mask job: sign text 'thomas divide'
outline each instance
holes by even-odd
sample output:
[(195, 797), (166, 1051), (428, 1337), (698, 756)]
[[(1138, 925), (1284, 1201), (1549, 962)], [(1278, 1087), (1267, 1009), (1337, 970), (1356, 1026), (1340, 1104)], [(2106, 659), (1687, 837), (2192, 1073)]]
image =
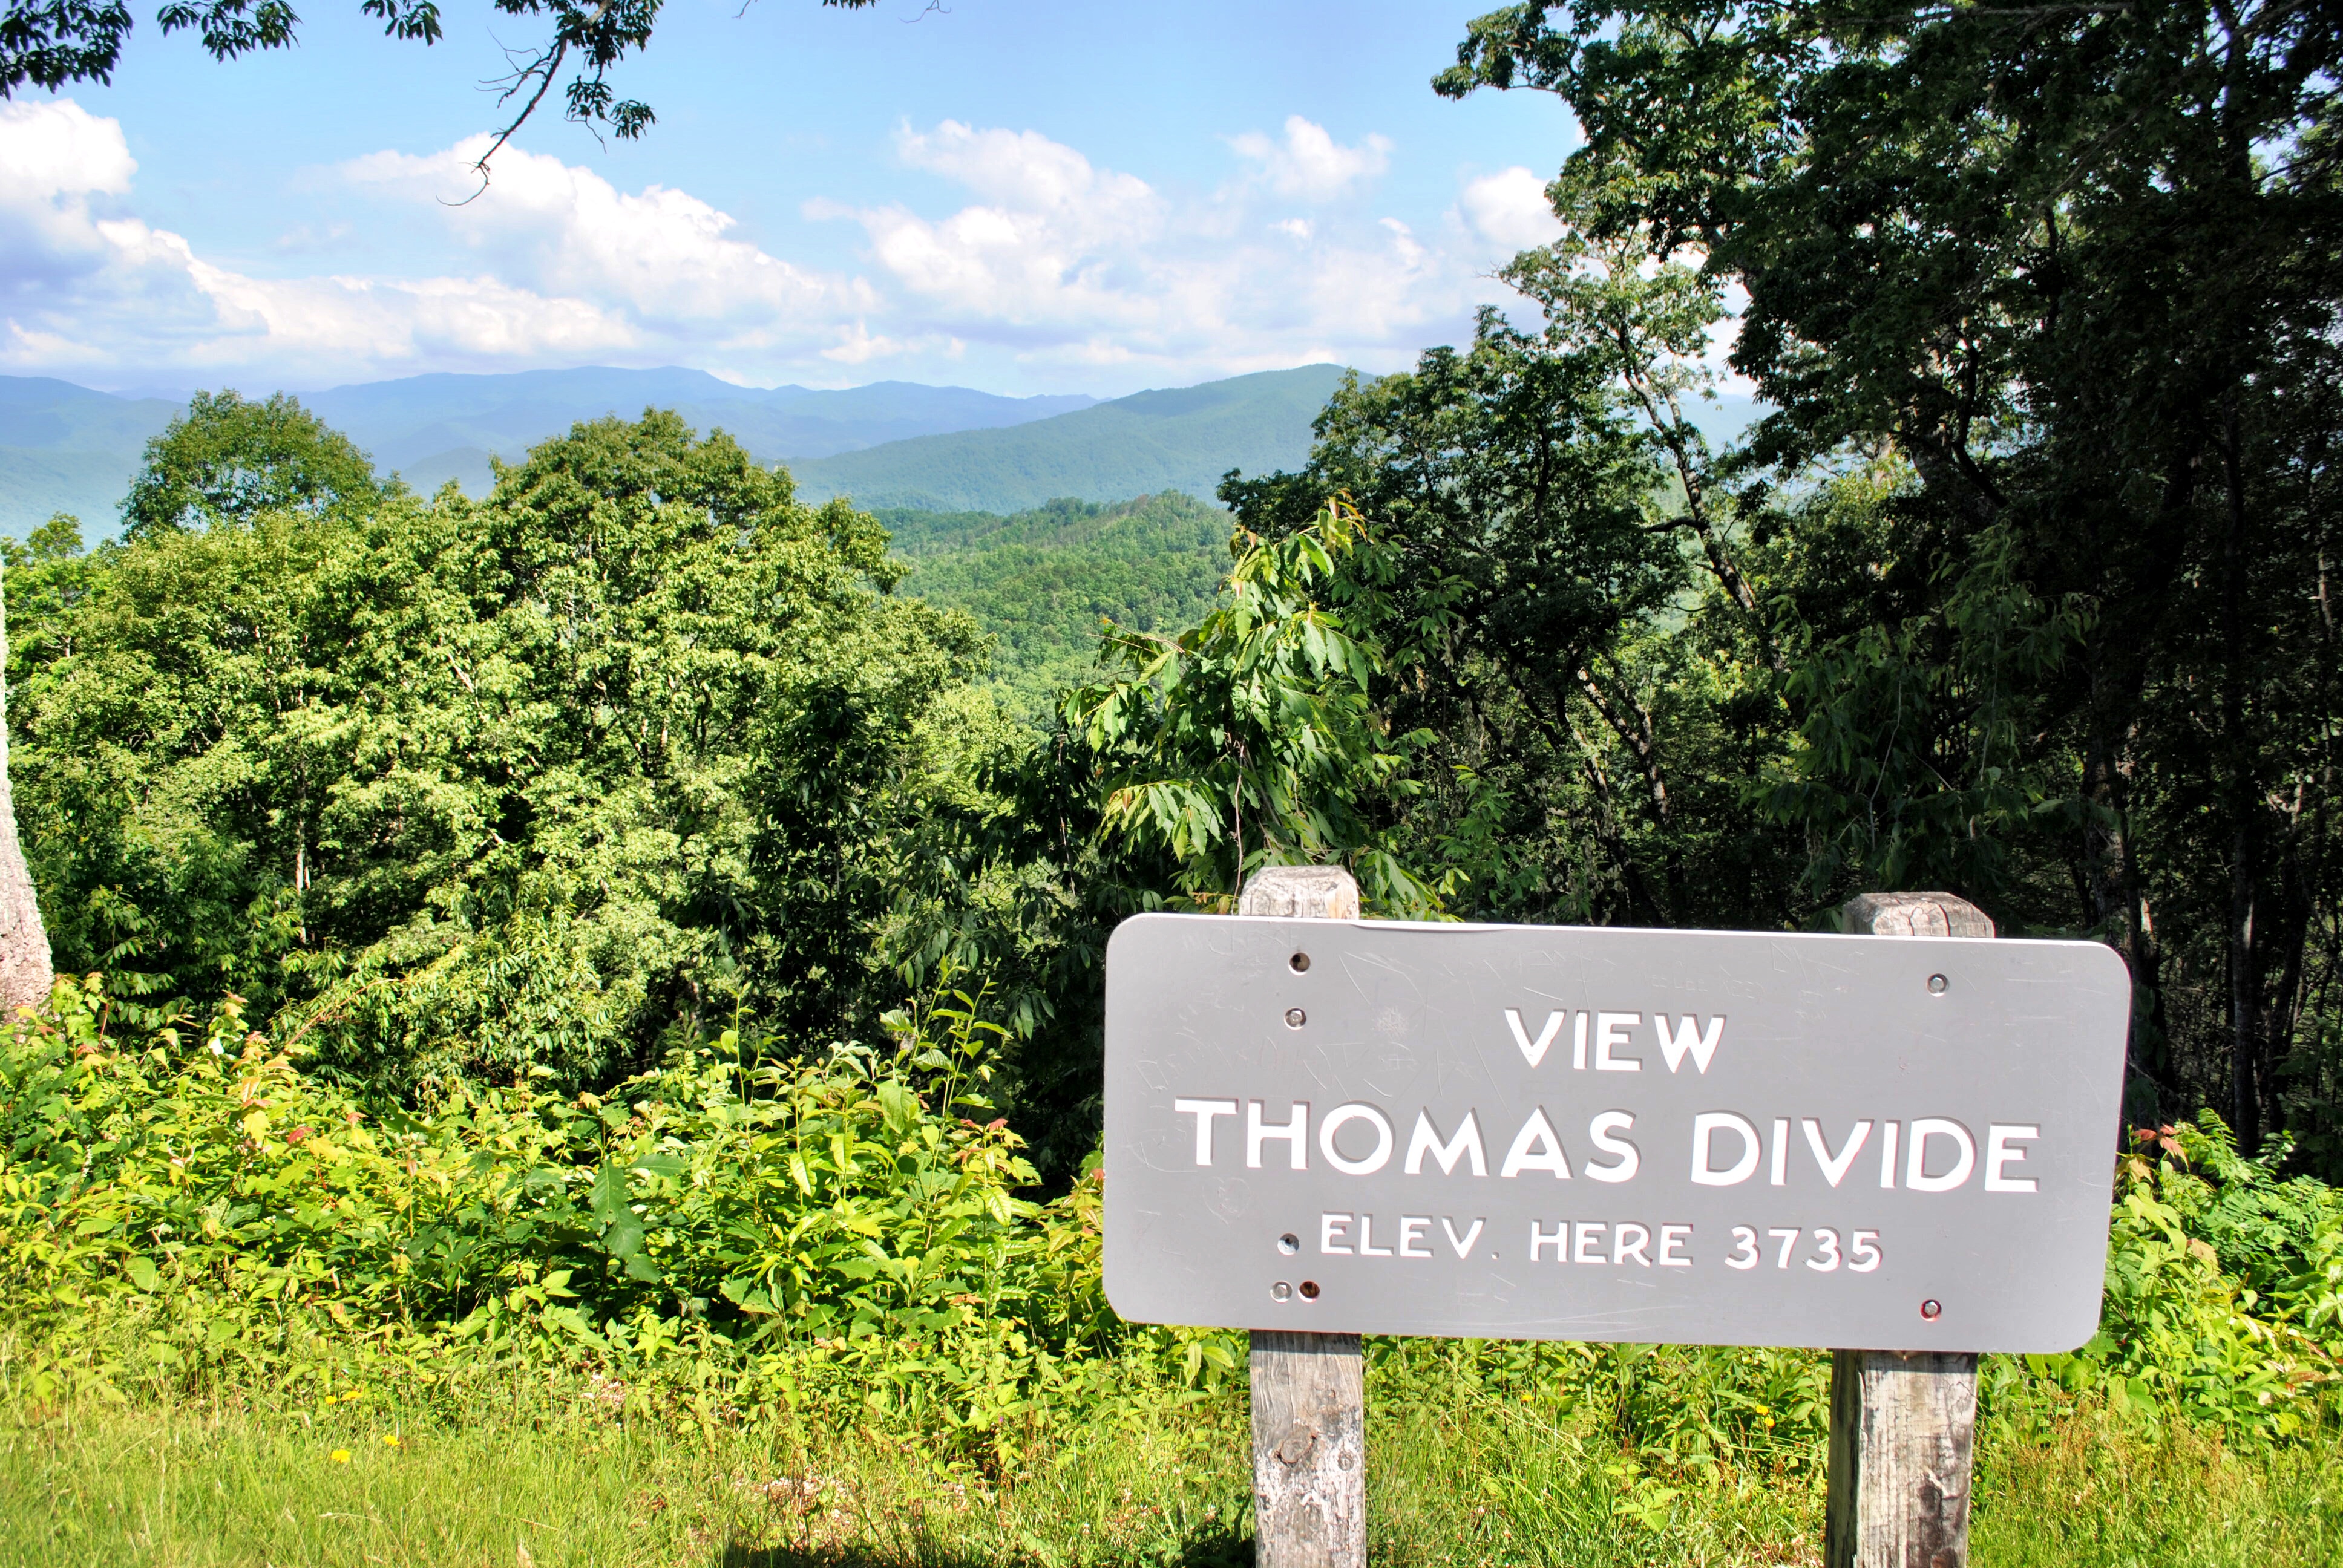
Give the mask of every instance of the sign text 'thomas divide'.
[(1144, 916), (1119, 926), (1108, 950), (1105, 1289), (1117, 1311), (1134, 1321), (1319, 1332), (2047, 1352), (2078, 1346), (2097, 1326), (2129, 990), (2121, 959), (2097, 943)]

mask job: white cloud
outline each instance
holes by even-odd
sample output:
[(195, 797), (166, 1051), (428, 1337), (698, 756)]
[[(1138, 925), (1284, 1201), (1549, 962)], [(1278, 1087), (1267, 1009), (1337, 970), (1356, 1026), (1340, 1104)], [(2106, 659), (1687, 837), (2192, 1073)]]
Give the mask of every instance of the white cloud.
[(967, 347), (960, 340), (942, 335), (932, 334), (907, 339), (871, 334), (865, 322), (856, 321), (848, 329), (840, 341), (820, 351), (823, 358), (839, 364), (856, 365), (911, 355), (930, 355), (950, 359), (960, 358)]
[(1118, 265), (1131, 251), (1162, 236), (1166, 205), (1144, 181), (1095, 167), (1080, 152), (1030, 131), (979, 130), (948, 120), (930, 133), (900, 132), (897, 147), (906, 163), (951, 178), (985, 200), (937, 221), (922, 218), (900, 203), (859, 210), (823, 201), (808, 205), (809, 216), (854, 218), (863, 225), (880, 266), (933, 309), (987, 317), (1012, 323), (1129, 321), (1133, 310), (1129, 267)]
[(122, 194), (128, 190), (136, 167), (116, 121), (91, 116), (77, 103), (70, 100), (0, 103), (0, 199), (10, 204), (92, 193)]
[[(839, 378), (883, 361), (893, 375), (1117, 391), (1329, 359), (1383, 369), (1409, 362), (1421, 346), (1468, 332), (1471, 307), (1504, 295), (1486, 276), (1492, 246), (1525, 236), (1542, 203), (1525, 169), (1463, 186), (1446, 221), (1423, 231), (1364, 206), (1357, 194), (1390, 160), (1383, 137), (1346, 147), (1297, 116), (1280, 140), (1237, 138), (1242, 175), (1209, 193), (1161, 187), (1037, 132), (947, 122), (895, 135), (901, 163), (958, 192), (937, 204), (908, 187), (854, 204), (815, 200), (805, 215), (860, 226), (860, 265), (814, 266), (771, 251), (730, 214), (689, 191), (658, 184), (624, 191), (596, 172), (508, 146), (485, 191), (469, 173), (478, 140), (427, 154), (382, 151), (319, 172), (327, 198), (235, 265), (139, 215), (138, 170), (117, 124), (64, 101), (0, 105), (0, 367), (66, 371), (95, 381), (235, 373), (297, 385), (445, 369), (493, 370), (587, 362), (698, 365), (755, 381)], [(367, 267), (300, 275), (343, 220), (359, 236), (393, 219), (437, 236), (443, 258), (408, 276)]]
[[(627, 195), (592, 173), (515, 148), (499, 157), (495, 184), (470, 205), (438, 209), (475, 266), (421, 278), (358, 276), (255, 276), (207, 261), (182, 236), (121, 211), (136, 170), (119, 126), (66, 101), (0, 106), (0, 363), (16, 368), (116, 367), (145, 377), (171, 367), (201, 372), (249, 367), (266, 375), (335, 379), (451, 367), (484, 369), (613, 358), (639, 363), (711, 358), (735, 348), (799, 355), (868, 339), (852, 319), (878, 303), (865, 286), (794, 267), (731, 236), (734, 219), (689, 194), (656, 186)], [(426, 157), (380, 153), (336, 170), (347, 187), (410, 204), (470, 189), (462, 176), (479, 149), (468, 142)]]
[[(649, 327), (728, 323), (743, 329), (787, 319), (834, 323), (845, 311), (868, 308), (874, 301), (847, 279), (822, 276), (792, 266), (733, 236), (738, 220), (685, 192), (654, 184), (638, 194), (622, 193), (596, 173), (521, 149), (508, 148), (498, 155), (493, 181), (482, 189), (470, 170), (489, 142), (482, 136), (426, 157), (385, 151), (348, 162), (338, 171), (353, 185), (438, 209), (452, 239), (493, 261), (500, 276), (548, 293), (592, 298), (622, 307), (631, 318)], [(449, 192), (473, 198), (449, 206)]]
[(1328, 202), (1346, 193), (1353, 185), (1382, 176), (1388, 165), (1392, 144), (1385, 136), (1371, 134), (1357, 146), (1342, 146), (1322, 126), (1296, 114), (1287, 118), (1282, 144), (1257, 131), (1230, 138), (1232, 146), (1242, 156), (1257, 165), (1269, 187), (1281, 196), (1310, 202)]
[(116, 122), (90, 116), (73, 101), (0, 103), (0, 290), (14, 292), (54, 284), (104, 266), (110, 247), (98, 225), (106, 198), (127, 191), (136, 166)]
[(898, 134), (898, 151), (907, 163), (950, 177), (982, 197), (1006, 207), (1073, 214), (1091, 211), (1105, 221), (1122, 221), (1149, 215), (1157, 204), (1153, 191), (1136, 177), (1095, 169), (1081, 153), (1032, 131), (978, 130), (949, 119), (929, 133), (917, 133), (905, 126)]
[(1385, 143), (1338, 148), (1321, 129), (1295, 117), (1283, 147), (1238, 148), (1266, 172), (1202, 199), (1180, 198), (1039, 135), (944, 123), (930, 132), (901, 131), (898, 149), (907, 163), (953, 180), (977, 200), (942, 216), (926, 216), (902, 202), (855, 208), (827, 201), (809, 205), (809, 216), (852, 219), (865, 229), (870, 262), (899, 295), (898, 319), (1009, 353), (1026, 364), (1159, 366), (1170, 376), (1227, 374), (1321, 357), (1387, 365), (1411, 357), (1427, 331), (1454, 320), (1490, 290), (1474, 259), (1435, 252), (1398, 220), (1331, 209), (1313, 220), (1257, 211), (1272, 196), (1325, 193), (1383, 166)]
[(1507, 256), (1549, 243), (1562, 236), (1563, 229), (1545, 195), (1545, 181), (1526, 167), (1518, 166), (1469, 182), (1459, 197), (1458, 208), (1465, 226), (1476, 236)]

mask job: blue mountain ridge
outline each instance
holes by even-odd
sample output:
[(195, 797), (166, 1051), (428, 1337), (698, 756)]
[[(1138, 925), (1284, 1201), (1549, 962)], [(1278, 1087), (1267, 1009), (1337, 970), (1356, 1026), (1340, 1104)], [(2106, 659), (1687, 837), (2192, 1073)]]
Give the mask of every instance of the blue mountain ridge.
[[(966, 388), (891, 381), (838, 390), (740, 387), (698, 370), (591, 368), (494, 375), (438, 374), (334, 387), (302, 400), (415, 488), (429, 492), (452, 477), (475, 497), (491, 485), (490, 454), (509, 461), (579, 419), (670, 407), (698, 430), (726, 429), (762, 463), (787, 463), (809, 500), (846, 494), (863, 507), (1013, 515), (1062, 498), (1101, 503), (1178, 492), (1209, 501), (1230, 468), (1260, 475), (1306, 462), (1315, 418), (1347, 371), (1327, 363), (1099, 400), (1079, 396), (1011, 398)], [(182, 407), (166, 397), (123, 398), (55, 379), (0, 377), (0, 530), (19, 537), (59, 509), (78, 515), (89, 538), (109, 533), (145, 445)], [(1745, 397), (1726, 397), (1694, 413), (1713, 443), (1732, 441), (1761, 409)]]
[[(1081, 394), (1012, 398), (966, 388), (889, 381), (845, 389), (740, 387), (697, 370), (587, 368), (497, 375), (438, 374), (340, 387), (300, 395), (303, 402), (370, 453), (379, 467), (427, 492), (452, 477), (476, 496), (490, 484), (489, 455), (517, 461), (530, 447), (581, 420), (614, 414), (633, 417), (649, 407), (672, 407), (698, 429), (725, 428), (764, 463), (819, 457), (923, 435), (1009, 426), (1088, 407), (1097, 400)], [(92, 538), (110, 530), (145, 446), (185, 405), (171, 397), (122, 397), (52, 378), (0, 377), (0, 530), (19, 537), (59, 509), (76, 514)]]

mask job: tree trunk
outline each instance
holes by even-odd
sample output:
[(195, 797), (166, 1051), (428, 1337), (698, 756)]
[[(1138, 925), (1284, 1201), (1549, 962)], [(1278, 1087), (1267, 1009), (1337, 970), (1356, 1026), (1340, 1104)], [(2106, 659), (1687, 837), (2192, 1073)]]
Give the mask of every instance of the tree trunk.
[(2259, 1151), (2264, 1127), (2259, 1018), (2262, 949), (2257, 945), (2256, 917), (2259, 895), (2261, 789), (2255, 739), (2248, 730), (2247, 681), (2249, 648), (2247, 618), (2249, 512), (2245, 493), (2235, 388), (2223, 397), (2222, 462), (2228, 526), (2223, 558), (2221, 729), (2227, 762), (2227, 807), (2233, 814), (2227, 930), (2227, 970), (2232, 1080), (2232, 1125), (2240, 1151), (2250, 1156)]
[(40, 1009), (47, 1004), (53, 980), (51, 950), (17, 834), (8, 769), (5, 568), (0, 568), (0, 1005), (11, 1017), (20, 1008)]

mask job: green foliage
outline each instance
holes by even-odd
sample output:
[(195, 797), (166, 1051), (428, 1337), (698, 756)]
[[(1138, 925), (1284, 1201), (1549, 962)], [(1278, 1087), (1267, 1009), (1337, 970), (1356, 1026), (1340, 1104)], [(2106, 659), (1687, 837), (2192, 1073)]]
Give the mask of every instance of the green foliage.
[[(2302, 7), (1955, 7), (1885, 19), (1820, 4), (1588, 3), (1483, 17), (1442, 90), (1528, 84), (1563, 94), (1587, 134), (1550, 190), (1565, 230), (1505, 271), (1538, 319), (1483, 312), (1470, 346), (1332, 393), (1304, 467), (1223, 484), (1239, 526), (1224, 588), (1154, 547), (1212, 525), (1180, 503), (904, 520), (930, 580), (1005, 632), (1013, 680), (1051, 679), (1074, 621), (1107, 612), (1106, 676), (1065, 694), (1045, 738), (979, 688), (984, 643), (970, 618), (906, 600), (878, 525), (663, 416), (585, 426), (504, 472), (486, 503), (384, 488), (297, 407), (212, 401), (157, 441), (134, 539), (85, 556), (60, 531), (16, 557), (21, 788), (40, 888), (69, 967), (109, 970), (10, 1037), (0, 1261), (50, 1377), (277, 1376), (356, 1351), (439, 1376), (460, 1357), (626, 1379), (699, 1410), (768, 1412), (860, 1403), (1001, 1464), (1061, 1414), (1167, 1408), (1239, 1368), (1232, 1337), (1120, 1326), (1098, 1296), (1094, 1178), (1072, 1179), (1095, 1126), (1098, 950), (1131, 908), (1223, 908), (1260, 864), (1342, 860), (1381, 913), (1788, 929), (1861, 889), (1948, 886), (2016, 930), (2095, 934), (2121, 947), (2137, 980), (2132, 1109), (2226, 1101), (2232, 1122), (2157, 1128), (2118, 1168), (2102, 1332), (2072, 1355), (1989, 1361), (1984, 1413), (1996, 1442), (2047, 1443), (2078, 1425), (2261, 1448), (2326, 1430), (2343, 1344), (2343, 1209), (2285, 1161), (2332, 1162), (2342, 1041), (2333, 479), (2342, 215), (2330, 26)], [(1813, 1474), (1821, 1459), (1824, 1363), (1810, 1352), (1378, 1344), (1376, 1396), (1423, 1419), (1459, 1385), (1532, 1412), (1615, 1483), (1594, 1503), (1492, 1477), (1493, 1504), (1573, 1558), (1666, 1541), (1704, 1484)], [(1241, 430), (1272, 466), (1312, 369), (808, 465), (828, 485), (962, 506), (1194, 487), (1197, 456)], [(1738, 291), (1737, 365), (1775, 408), (1744, 451), (1714, 453), (1687, 412)], [(595, 66), (576, 112), (626, 119)]]
[(2003, 908), (2016, 890), (2019, 849), (2031, 849), (2071, 816), (2041, 767), (2040, 736), (2049, 717), (2045, 695), (2088, 625), (2089, 612), (2080, 602), (2046, 608), (2009, 568), (2009, 540), (1963, 567), (1938, 569), (1959, 579), (1918, 613), (1835, 637), (1804, 626), (1792, 630), (1793, 660), (1780, 685), (1785, 701), (1800, 717), (1798, 736), (1763, 799), (1769, 814), (1805, 831), (1809, 844), (1806, 884), (1823, 896), (1841, 887), (1958, 887)]
[(8, 566), (61, 562), (83, 554), (85, 547), (78, 516), (59, 510), (31, 532), (21, 544), (14, 540), (0, 541), (0, 552), (4, 552)]
[(1079, 685), (1095, 673), (1101, 620), (1141, 632), (1172, 633), (1202, 618), (1220, 592), (1230, 523), (1224, 513), (1176, 491), (1111, 505), (1061, 498), (1010, 518), (986, 513), (931, 513), (898, 509), (877, 514), (910, 565), (900, 591), (967, 613), (996, 638), (990, 672), (1028, 711), (1045, 717), (1059, 690)]
[[(65, 977), (46, 1016), (22, 1015), (0, 1040), (0, 1286), (12, 1304), (11, 1378), (31, 1397), (397, 1384), (426, 1402), (500, 1375), (565, 1380), (636, 1415), (788, 1429), (866, 1422), (987, 1466), (1014, 1468), (1103, 1422), (1165, 1421), (1242, 1370), (1240, 1335), (1122, 1325), (1102, 1299), (1096, 1170), (1047, 1204), (1029, 1196), (1035, 1173), (988, 1094), (1010, 1032), (989, 1020), (985, 993), (947, 986), (890, 1015), (892, 1050), (842, 1046), (818, 1060), (762, 1060), (729, 1032), (602, 1095), (457, 1084), (437, 1104), (407, 1112), (367, 1108), (249, 1030), (234, 998), (203, 1028), (124, 1029), (99, 981)], [(2212, 1431), (2249, 1447), (2311, 1436), (2331, 1422), (2343, 1337), (2343, 1198), (2237, 1154), (2218, 1122), (2165, 1131), (2124, 1170), (2102, 1332), (2070, 1357), (1987, 1358), (1982, 1421), (1997, 1443), (2048, 1442), (2078, 1419), (2145, 1432)], [(1701, 1492), (1820, 1476), (1827, 1445), (1828, 1355), (1791, 1350), (1375, 1340), (1368, 1351), (1378, 1421), (1445, 1423), (1460, 1407), (1518, 1411), (1610, 1470), (1624, 1515), (1661, 1531)]]
[[(2247, 1146), (2290, 1127), (2307, 1154), (2330, 1161), (2338, 1059), (2338, 651), (2331, 578), (2343, 238), (2332, 17), (2280, 3), (2038, 11), (1996, 4), (1882, 15), (1815, 0), (1591, 0), (1509, 6), (1475, 21), (1440, 92), (1526, 86), (1562, 95), (1586, 135), (1549, 190), (1573, 240), (1661, 268), (1695, 257), (1704, 285), (1746, 294), (1733, 362), (1774, 409), (1717, 478), (1750, 534), (1736, 551), (1784, 645), (1788, 751), (1755, 761), (1776, 819), (1816, 850), (1800, 876), (1807, 891), (1949, 885), (2015, 926), (2094, 934), (2123, 949), (2138, 988), (2132, 1097), (2142, 1120), (2217, 1102)], [(1830, 492), (1867, 469), (1889, 478), (1854, 573), (1762, 580), (1833, 524)]]
[(1415, 771), (1418, 792), (1387, 809), (1380, 825), (1395, 857), (1448, 890), (1449, 908), (1468, 919), (1776, 927), (1798, 922), (1796, 844), (1758, 821), (1743, 791), (1747, 770), (1781, 747), (1769, 639), (1707, 484), (1705, 448), (1681, 406), (1698, 383), (1694, 347), (1719, 307), (1679, 271), (1644, 278), (1634, 266), (1569, 245), (1519, 259), (1512, 275), (1542, 299), (1547, 321), (1534, 333), (1484, 312), (1469, 351), (1428, 350), (1412, 372), (1344, 387), (1321, 418), (1319, 445), (1302, 473), (1230, 482), (1223, 493), (1247, 528), (1274, 538), (1302, 526), (1319, 498), (1340, 492), (1356, 502), (1394, 568), (1350, 627), (1397, 671), (1371, 692), (1380, 723), (1433, 739)]
[(251, 523), (264, 513), (366, 510), (384, 495), (368, 457), (286, 394), (278, 393), (257, 404), (225, 390), (195, 393), (186, 411), (147, 444), (144, 462), (122, 504), (125, 538), (134, 539), (165, 531), (205, 528), (226, 523)]
[(2197, 1125), (2143, 1130), (2119, 1167), (2101, 1331), (2072, 1355), (1990, 1362), (1985, 1408), (2005, 1427), (2040, 1430), (2066, 1396), (2088, 1395), (2120, 1414), (2154, 1423), (2177, 1416), (2242, 1441), (2293, 1437), (2331, 1419), (2343, 1356), (2335, 1289), (2343, 1273), (2343, 1194), (2307, 1176), (2280, 1180), (2275, 1171), (2285, 1150), (2252, 1161), (2238, 1157), (2229, 1130), (2208, 1111)]
[[(1252, 1561), (1250, 1451), (1242, 1394), (1174, 1410), (1136, 1406), (1059, 1432), (1011, 1466), (940, 1462), (880, 1428), (742, 1429), (729, 1421), (622, 1417), (590, 1380), (487, 1374), (452, 1398), (419, 1399), (400, 1382), (226, 1392), (212, 1401), (124, 1406), (13, 1399), (0, 1431), (0, 1485), (17, 1504), (0, 1515), (0, 1562), (11, 1568), (130, 1559), (367, 1568), (382, 1563), (517, 1563), (523, 1549), (538, 1568), (674, 1568), (674, 1564), (850, 1563), (890, 1568), (940, 1563), (1240, 1568)], [(1584, 1412), (1559, 1417), (1493, 1390), (1455, 1388), (1435, 1415), (1393, 1406), (1383, 1372), (1370, 1370), (1366, 1533), (1372, 1561), (1423, 1563), (1569, 1563), (1574, 1568), (1672, 1568), (1684, 1563), (1812, 1563), (1823, 1528), (1824, 1494), (1802, 1476), (1737, 1468), (1683, 1478), (1640, 1470)], [(2086, 1419), (2046, 1439), (1981, 1442), (1971, 1510), (1976, 1561), (2036, 1568), (2258, 1568), (2328, 1561), (2343, 1512), (2331, 1481), (2333, 1442), (2243, 1450), (2182, 1428), (2147, 1436)], [(0, 1377), (23, 1370), (0, 1352)]]
[(1178, 898), (1192, 908), (1229, 910), (1249, 870), (1260, 865), (1339, 861), (1353, 867), (1370, 909), (1417, 916), (1438, 911), (1438, 894), (1377, 841), (1369, 803), (1409, 793), (1408, 759), (1429, 737), (1391, 734), (1370, 703), (1371, 682), (1389, 670), (1382, 653), (1351, 635), (1349, 606), (1368, 603), (1397, 573), (1397, 562), (1380, 550), (1355, 511), (1336, 501), (1313, 524), (1274, 540), (1238, 535), (1226, 603), (1174, 639), (1111, 628), (1101, 655), (1121, 668), (1119, 677), (1068, 694), (1064, 717), (1095, 758), (1102, 799), (1100, 833), (1141, 856), (1160, 855), (1173, 868)]
[[(924, 1008), (893, 1053), (844, 1047), (823, 1060), (759, 1064), (730, 1035), (599, 1096), (461, 1085), (427, 1111), (371, 1113), (248, 1030), (233, 999), (206, 1028), (121, 1040), (97, 983), (63, 980), (52, 1017), (16, 1022), (0, 1046), (0, 1277), (18, 1331), (43, 1345), (56, 1379), (80, 1374), (113, 1387), (144, 1375), (268, 1377), (353, 1354), (437, 1377), (468, 1358), (726, 1382), (735, 1401), (787, 1408), (800, 1392), (856, 1384), (978, 1444), (1045, 1417), (1051, 1398), (1091, 1386), (1100, 1354), (1130, 1339), (1099, 1295), (1096, 1180), (1045, 1208), (1020, 1195), (1034, 1175), (983, 1094), (992, 1029), (963, 992)], [(1218, 1340), (1157, 1334), (1138, 1341), (1210, 1354), (1216, 1369), (1235, 1364)]]
[(980, 668), (979, 634), (966, 619), (889, 593), (900, 572), (875, 523), (839, 503), (810, 509), (722, 437), (698, 442), (671, 415), (583, 426), (505, 473), (488, 502), (387, 494), (373, 504), (237, 516), (12, 573), (14, 775), (25, 835), (62, 968), (116, 971), (125, 998), (205, 1010), (233, 990), (331, 1070), (394, 1091), (458, 1068), (502, 1074), (546, 1064), (568, 1083), (597, 1083), (658, 1060), (665, 1045), (709, 1034), (737, 1010), (789, 1035), (876, 1037), (877, 931), (902, 893), (908, 839), (933, 843), (991, 808), (968, 778), (970, 711), (946, 703)]

